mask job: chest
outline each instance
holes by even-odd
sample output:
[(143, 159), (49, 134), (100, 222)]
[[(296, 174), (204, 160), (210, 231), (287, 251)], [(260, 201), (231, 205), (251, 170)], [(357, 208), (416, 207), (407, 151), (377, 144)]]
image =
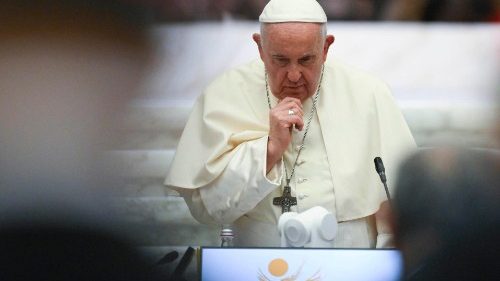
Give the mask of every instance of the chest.
[(288, 148), (284, 154), (284, 160), (287, 178), (291, 176), (293, 170), (293, 175), (290, 181), (292, 196), (297, 197), (297, 206), (292, 207), (292, 211), (301, 212), (315, 206), (321, 206), (334, 213), (335, 213), (335, 200), (333, 183), (330, 168), (330, 160), (327, 156), (325, 144), (317, 114), (314, 114), (305, 139), (303, 147), (299, 154), (300, 147), (302, 143), (304, 132), (295, 130), (292, 133), (292, 141)]

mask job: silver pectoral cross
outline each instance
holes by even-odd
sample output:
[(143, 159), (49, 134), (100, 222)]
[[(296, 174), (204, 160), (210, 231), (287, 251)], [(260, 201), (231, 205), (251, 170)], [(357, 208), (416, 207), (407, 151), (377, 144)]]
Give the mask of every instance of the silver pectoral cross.
[(289, 212), (290, 212), (291, 205), (292, 206), (297, 205), (297, 198), (292, 196), (291, 195), (291, 189), (289, 185), (289, 181), (287, 181), (287, 185), (284, 188), (282, 196), (273, 198), (273, 205), (280, 206), (282, 207), (282, 213)]

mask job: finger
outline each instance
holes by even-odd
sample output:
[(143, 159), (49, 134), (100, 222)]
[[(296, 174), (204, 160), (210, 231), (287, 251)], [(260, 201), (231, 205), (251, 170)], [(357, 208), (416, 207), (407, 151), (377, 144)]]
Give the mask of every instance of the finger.
[(290, 105), (295, 106), (301, 109), (303, 108), (302, 102), (298, 99), (294, 98), (288, 98), (291, 100), (288, 100), (286, 104)]
[(293, 110), (294, 114), (297, 115), (301, 116), (301, 118), (304, 114), (303, 109), (299, 107), (295, 106), (293, 106), (289, 109), (292, 110)]
[(304, 126), (304, 122), (302, 118), (298, 118), (294, 123), (295, 124), (295, 128), (300, 131), (302, 131)]
[(295, 105), (299, 108), (302, 108), (302, 104), (300, 100), (296, 98), (288, 97), (286, 97), (278, 103), (278, 106), (280, 106), (280, 105), (285, 107), (293, 105)]
[(302, 130), (304, 125), (303, 119), (299, 116), (295, 115), (292, 115), (288, 117), (287, 122), (289, 125), (289, 127), (292, 127), (294, 125), (298, 130)]
[(285, 102), (296, 102), (301, 103), (300, 99), (291, 97), (286, 97), (282, 100), (280, 101)]
[(278, 113), (281, 118), (288, 118), (288, 116), (297, 116), (301, 118), (303, 118), (303, 112), (301, 109), (294, 107), (293, 107), (289, 109), (288, 108), (284, 109)]

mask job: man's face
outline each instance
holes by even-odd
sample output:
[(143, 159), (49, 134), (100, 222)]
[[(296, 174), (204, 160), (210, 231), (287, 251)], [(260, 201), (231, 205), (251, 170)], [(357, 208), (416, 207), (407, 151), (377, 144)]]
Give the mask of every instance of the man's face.
[(293, 23), (283, 23), (267, 24), (264, 28), (264, 33), (262, 37), (257, 34), (254, 35), (254, 39), (258, 45), (261, 58), (265, 65), (269, 78), (270, 88), (274, 96), (281, 100), (287, 97), (297, 98), (303, 101), (312, 96), (315, 92), (320, 78), (322, 65), (326, 59), (329, 46), (333, 43), (333, 36), (328, 36), (324, 38), (321, 33), (321, 25), (314, 23)]

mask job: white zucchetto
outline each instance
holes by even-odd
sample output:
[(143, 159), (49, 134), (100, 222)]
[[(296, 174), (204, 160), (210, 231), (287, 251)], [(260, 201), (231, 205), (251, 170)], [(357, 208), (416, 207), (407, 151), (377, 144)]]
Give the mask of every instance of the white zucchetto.
[(259, 22), (268, 23), (293, 22), (302, 22), (325, 23), (327, 22), (327, 18), (323, 9), (316, 0), (271, 0), (265, 7), (259, 18)]

